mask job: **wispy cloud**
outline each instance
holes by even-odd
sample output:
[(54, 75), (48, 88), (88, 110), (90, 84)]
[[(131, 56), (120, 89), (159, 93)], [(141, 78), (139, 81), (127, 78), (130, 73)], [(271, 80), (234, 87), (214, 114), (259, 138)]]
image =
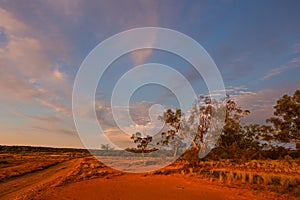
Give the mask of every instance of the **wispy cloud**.
[(35, 129), (41, 131), (45, 133), (56, 134), (62, 134), (74, 136), (76, 135), (76, 131), (75, 129), (71, 130), (73, 129), (67, 129), (54, 127), (52, 126), (53, 127), (37, 126), (33, 126), (30, 128)]
[[(108, 128), (115, 127), (117, 126), (116, 121), (120, 124), (128, 124), (128, 123), (130, 119), (127, 118), (127, 114), (129, 111), (129, 114), (134, 123), (138, 125), (144, 126), (150, 122), (151, 122), (150, 115), (149, 117), (149, 113), (151, 106), (155, 103), (151, 102), (147, 102), (145, 101), (133, 103), (127, 106), (123, 106), (115, 107), (113, 108), (118, 110), (118, 116), (113, 116), (112, 110), (111, 106), (107, 104), (104, 102), (98, 101), (96, 104), (96, 111), (98, 119), (99, 122), (101, 126), (104, 126), (104, 128)], [(154, 113), (157, 115), (163, 113)]]
[(44, 98), (46, 99), (36, 99), (44, 105), (49, 107), (53, 109), (57, 112), (63, 114), (63, 115), (71, 118), (72, 117), (72, 113), (71, 106), (69, 105), (65, 105), (55, 102), (54, 100), (48, 99)]
[(48, 45), (44, 41), (32, 36), (31, 32), (35, 31), (18, 19), (11, 13), (3, 9), (0, 9), (0, 20), (4, 20), (1, 24), (3, 31), (7, 38), (7, 43), (0, 48), (0, 58), (1, 56), (0, 64), (1, 68), (0, 79), (0, 83), (1, 93), (4, 93), (6, 97), (10, 96), (14, 98), (18, 97), (25, 101), (39, 96), (45, 87), (48, 91), (58, 90), (58, 84), (63, 85), (67, 84), (66, 76), (57, 66), (57, 64), (49, 54), (48, 49), (44, 47)]
[(0, 6), (0, 23), (1, 27), (5, 29), (8, 33), (12, 34), (16, 34), (18, 35), (23, 33), (27, 31), (29, 31), (28, 30), (25, 24), (24, 24), (18, 20), (9, 12), (7, 10), (3, 9)]
[(61, 123), (64, 121), (60, 118), (55, 116), (39, 115), (24, 115), (27, 117), (33, 120), (39, 121), (42, 122), (57, 123)]
[[(139, 24), (143, 24), (143, 26), (154, 26), (152, 27), (158, 26), (158, 6), (159, 5), (154, 2), (150, 1), (143, 1), (139, 2), (135, 2), (133, 6), (133, 4), (129, 4), (123, 5), (127, 8), (130, 7), (132, 8), (128, 9), (133, 11), (134, 12), (129, 15), (131, 20), (125, 21), (122, 18), (118, 20), (122, 20), (119, 25), (125, 29), (132, 28), (137, 28), (138, 23)], [(149, 39), (148, 37), (146, 43), (149, 48), (138, 50), (130, 54), (133, 61), (135, 65), (138, 65), (143, 64), (146, 59), (151, 55), (153, 51), (152, 47), (156, 40), (156, 35), (154, 32)], [(114, 10), (116, 9), (115, 4), (112, 9)], [(136, 42), (134, 41), (129, 41), (131, 42)]]
[[(133, 103), (128, 106), (123, 106), (115, 107), (120, 115), (114, 117), (112, 113), (111, 107), (103, 102), (97, 102), (97, 106), (96, 108), (98, 120), (104, 133), (108, 139), (116, 145), (121, 148), (134, 147), (135, 145), (130, 138), (131, 134), (133, 134), (137, 132), (141, 132), (144, 136), (149, 135), (153, 135), (158, 133), (163, 125), (162, 123), (156, 120), (158, 115), (162, 115), (159, 109), (150, 109), (153, 103), (144, 101), (142, 102)], [(128, 119), (126, 113), (128, 110), (131, 118), (135, 124), (128, 125), (130, 119)], [(153, 122), (151, 120), (150, 115), (152, 115)], [(115, 124), (117, 120), (118, 124)]]
[(267, 88), (256, 91), (246, 91), (244, 90), (240, 91), (236, 90), (235, 94), (231, 95), (243, 109), (249, 109), (250, 111), (250, 115), (246, 117), (245, 118), (244, 122), (251, 123), (265, 123), (265, 120), (270, 117), (273, 116), (274, 108), (273, 108), (276, 103), (276, 101), (280, 98), (285, 94), (287, 94), (291, 95), (297, 89), (299, 89), (299, 82), (294, 82), (296, 83), (290, 84), (289, 84), (288, 88), (287, 85), (282, 85), (275, 88)]
[[(66, 138), (76, 129), (71, 125), (72, 117), (71, 97), (74, 77), (82, 59), (100, 42), (117, 33), (133, 28), (149, 26), (161, 26), (181, 31), (204, 45), (212, 56), (220, 66), (220, 71), (224, 77), (226, 84), (237, 85), (247, 84), (244, 88), (240, 87), (228, 87), (225, 92), (234, 96), (244, 108), (249, 108), (254, 114), (252, 119), (258, 121), (271, 112), (274, 99), (284, 93), (284, 87), (277, 93), (274, 88), (259, 89), (268, 83), (261, 81), (262, 85), (254, 85), (256, 80), (250, 83), (247, 81), (261, 73), (269, 63), (277, 63), (278, 68), (268, 71), (264, 76), (256, 78), (266, 80), (281, 74), (284, 81), (291, 82), (284, 72), (296, 68), (300, 62), (298, 57), (280, 67), (281, 59), (286, 56), (297, 55), (300, 51), (299, 41), (292, 41), (299, 36), (298, 10), (291, 4), (280, 7), (282, 12), (278, 14), (276, 6), (281, 6), (281, 3), (275, 4), (270, 11), (270, 15), (266, 16), (263, 9), (258, 9), (254, 5), (240, 3), (235, 16), (230, 14), (227, 6), (216, 6), (208, 2), (199, 1), (193, 3), (166, 1), (162, 2), (154, 1), (114, 1), (94, 0), (87, 3), (83, 0), (39, 1), (29, 1), (23, 4), (16, 1), (6, 1), (0, 1), (0, 105), (6, 109), (0, 110), (0, 119), (11, 123), (2, 123), (0, 136), (9, 137), (6, 130), (11, 130), (16, 140), (19, 133), (23, 136), (21, 143), (23, 139), (32, 144), (28, 135), (35, 139), (39, 132), (47, 132), (47, 138), (43, 134), (35, 141), (36, 145), (45, 138), (42, 144), (48, 144), (48, 136), (53, 138), (53, 143), (63, 144), (52, 136), (51, 132), (61, 133), (61, 137)], [(151, 59), (166, 59), (149, 49), (133, 52), (124, 59), (129, 66), (124, 66), (116, 61), (116, 68), (112, 67), (110, 73), (103, 87), (104, 96), (95, 104), (99, 123), (105, 125), (105, 131), (109, 132), (117, 139), (118, 130), (112, 116), (111, 108), (105, 100), (109, 99), (110, 90), (119, 75), (130, 67), (131, 62), (135, 65), (139, 65)], [(148, 109), (152, 103), (140, 105), (136, 104), (130, 105), (131, 118), (138, 124), (126, 127), (129, 131), (139, 130), (146, 126), (151, 129)], [(178, 66), (187, 79), (194, 83), (195, 89), (202, 91), (201, 76), (193, 72), (187, 74), (186, 66)], [(153, 94), (159, 96), (157, 103), (169, 105), (175, 102), (173, 92), (168, 92), (165, 96), (161, 90)], [(83, 115), (92, 117), (93, 111), (85, 105), (81, 108)], [(150, 48), (157, 40), (157, 35), (153, 34), (152, 38), (148, 38), (147, 44)], [(281, 27), (276, 23), (268, 23), (274, 20), (268, 16), (275, 16), (276, 21), (282, 20)], [(22, 112), (25, 116), (15, 116), (12, 111)], [(182, 84), (178, 81), (178, 88), (175, 83), (173, 90), (178, 89)], [(119, 115), (120, 120), (127, 120), (125, 115)], [(291, 52), (290, 42), (295, 44)], [(121, 41), (118, 45), (122, 46), (126, 41)], [(233, 29), (229, 27), (243, 27), (239, 29)], [(256, 91), (247, 88), (254, 86)], [(286, 41), (287, 34), (292, 37)], [(177, 60), (165, 60), (173, 63)], [(253, 11), (257, 11), (254, 17), (252, 15)], [(243, 12), (245, 8), (250, 12)], [(291, 86), (284, 86), (289, 90)]]
[(293, 47), (293, 53), (295, 54), (300, 53), (300, 42), (297, 42)]
[[(29, 129), (35, 127), (34, 130), (43, 132), (70, 135), (75, 135), (75, 127), (65, 120), (72, 117), (70, 102), (71, 102), (71, 88), (68, 75), (61, 70), (61, 59), (58, 63), (54, 58), (58, 56), (63, 56), (61, 48), (57, 46), (57, 41), (53, 42), (46, 38), (50, 35), (38, 35), (39, 31), (23, 20), (18, 18), (15, 14), (0, 7), (0, 24), (1, 32), (5, 35), (6, 41), (0, 47), (0, 102), (6, 105), (12, 106), (14, 110), (20, 110), (20, 112), (24, 112), (22, 116), (15, 116), (17, 120), (26, 121)], [(26, 114), (31, 112), (30, 109), (35, 110), (43, 108), (50, 108), (50, 113), (42, 113), (45, 111), (40, 111), (35, 114)], [(59, 46), (63, 45), (65, 42), (60, 42)], [(26, 129), (22, 124), (23, 131)], [(22, 109), (26, 107), (30, 107), (27, 109)], [(23, 120), (25, 118), (30, 120)], [(14, 104), (11, 102), (17, 102)]]
[[(136, 66), (139, 65), (143, 64), (146, 59), (150, 56), (153, 50), (154, 49), (147, 48), (149, 49), (146, 49), (138, 50), (130, 54), (134, 63)], [(152, 43), (148, 45), (154, 44)]]
[(295, 68), (300, 67), (300, 57), (295, 57), (297, 58), (294, 58), (287, 63), (277, 68), (271, 70), (265, 74), (262, 78), (262, 80), (265, 80), (278, 75), (288, 70)]

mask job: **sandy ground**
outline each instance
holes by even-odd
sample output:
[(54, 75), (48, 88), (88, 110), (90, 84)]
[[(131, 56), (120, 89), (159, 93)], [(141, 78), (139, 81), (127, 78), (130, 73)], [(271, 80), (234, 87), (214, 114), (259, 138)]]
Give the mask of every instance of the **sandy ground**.
[(91, 178), (80, 180), (76, 180), (77, 175), (74, 172), (84, 165), (84, 158), (66, 161), (57, 165), (44, 170), (31, 173), (23, 176), (10, 179), (0, 184), (0, 199), (51, 199), (55, 200), (62, 199), (103, 199), (130, 200), (141, 199), (145, 200), (152, 199), (184, 199), (191, 200), (195, 199), (199, 200), (248, 199), (274, 199), (271, 195), (264, 193), (255, 194), (251, 191), (247, 189), (225, 187), (220, 184), (216, 184), (187, 175), (158, 175), (122, 173), (112, 170), (106, 175), (96, 178)]
[(250, 192), (246, 190), (242, 190), (211, 186), (204, 182), (195, 182), (179, 176), (149, 176), (145, 177), (140, 175), (127, 174), (125, 175), (116, 177), (109, 179), (97, 179), (74, 183), (51, 191), (49, 191), (40, 196), (40, 198), (45, 199), (57, 200), (58, 199), (98, 199), (109, 200), (113, 199), (118, 200), (137, 200), (144, 199), (142, 200), (161, 199), (177, 199), (184, 200), (182, 199), (193, 200), (216, 200), (239, 199), (266, 199), (261, 197), (258, 198)]

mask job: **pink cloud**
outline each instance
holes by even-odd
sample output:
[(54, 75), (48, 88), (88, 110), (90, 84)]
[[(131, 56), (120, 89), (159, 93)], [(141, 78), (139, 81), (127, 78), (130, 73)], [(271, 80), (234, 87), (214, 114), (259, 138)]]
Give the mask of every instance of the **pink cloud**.
[(25, 24), (24, 24), (15, 18), (11, 13), (0, 7), (0, 26), (4, 28), (9, 34), (18, 34), (18, 35), (23, 33), (27, 31), (29, 31), (28, 30)]
[(57, 123), (61, 123), (64, 121), (60, 118), (55, 116), (39, 115), (24, 115), (24, 116), (36, 121), (43, 122)]
[(63, 105), (54, 101), (54, 100), (43, 98), (45, 99), (39, 98), (41, 99), (37, 99), (40, 103), (53, 109), (57, 112), (63, 114), (65, 116), (72, 118), (72, 111), (71, 106), (67, 105)]
[(134, 63), (136, 66), (139, 65), (143, 64), (146, 59), (150, 56), (153, 50), (154, 49), (142, 49), (144, 50), (139, 50), (134, 52), (130, 54)]
[(68, 116), (72, 116), (69, 108), (57, 102), (65, 100), (70, 101), (72, 88), (67, 79), (68, 79), (67, 75), (61, 71), (59, 66), (53, 59), (52, 54), (49, 54), (49, 46), (54, 47), (49, 40), (44, 40), (39, 37), (34, 35), (36, 31), (15, 17), (12, 13), (0, 8), (0, 16), (1, 26), (7, 36), (7, 43), (0, 48), (0, 94), (7, 102), (18, 101), (22, 104), (29, 102), (33, 103), (36, 100), (43, 104), (52, 108), (56, 111)]
[(246, 118), (245, 116), (244, 122), (249, 123), (265, 123), (265, 120), (270, 117), (273, 116), (274, 108), (273, 108), (276, 103), (276, 101), (280, 98), (285, 94), (287, 94), (292, 95), (295, 90), (300, 88), (299, 87), (299, 83), (293, 83), (295, 84), (290, 84), (288, 87), (284, 85), (280, 86), (276, 88), (268, 88), (260, 90), (256, 92), (246, 91), (242, 91), (232, 96), (243, 109), (249, 109), (251, 113)]

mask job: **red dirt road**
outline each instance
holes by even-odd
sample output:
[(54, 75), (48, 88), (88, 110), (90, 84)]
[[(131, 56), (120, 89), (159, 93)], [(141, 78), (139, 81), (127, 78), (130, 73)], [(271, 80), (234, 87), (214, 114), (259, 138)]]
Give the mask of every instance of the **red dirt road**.
[(121, 176), (117, 176), (108, 179), (104, 178), (101, 178), (74, 183), (47, 192), (40, 196), (41, 199), (48, 199), (52, 200), (63, 199), (85, 199), (118, 200), (141, 200), (164, 199), (197, 200), (210, 200), (245, 199), (265, 199), (265, 198), (256, 196), (250, 191), (246, 190), (209, 185), (208, 183), (194, 179), (186, 177), (170, 175), (170, 176), (159, 175), (155, 176), (145, 176), (134, 174), (126, 174)]
[(67, 174), (75, 168), (81, 161), (80, 159), (76, 160), (72, 160), (63, 162), (56, 165), (47, 169), (40, 171), (33, 172), (19, 177), (13, 178), (0, 184), (0, 200), (5, 199), (5, 200), (12, 199), (31, 199), (31, 197), (35, 192), (39, 190), (44, 191), (49, 186), (54, 185), (58, 183), (65, 178)]
[[(252, 190), (237, 188), (230, 188), (220, 184), (212, 183), (187, 175), (174, 174), (170, 175), (136, 174), (121, 173), (96, 163), (88, 158), (81, 158), (63, 162), (47, 169), (30, 173), (23, 176), (13, 178), (4, 182), (0, 183), (0, 199), (44, 199), (55, 200), (74, 199), (83, 200), (87, 199), (116, 200), (144, 200), (157, 199), (204, 200), (251, 199), (279, 199), (267, 192), (260, 192), (259, 195), (254, 194)], [(88, 176), (89, 173), (96, 169), (102, 171), (96, 177)]]

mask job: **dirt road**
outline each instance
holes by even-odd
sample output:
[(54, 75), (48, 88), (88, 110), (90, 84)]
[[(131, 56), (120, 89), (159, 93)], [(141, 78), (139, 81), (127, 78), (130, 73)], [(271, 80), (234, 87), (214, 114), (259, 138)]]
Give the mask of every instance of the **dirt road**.
[[(19, 177), (14, 178), (0, 184), (0, 199), (51, 199), (55, 200), (62, 199), (103, 199), (112, 200), (116, 199), (129, 200), (141, 199), (145, 200), (156, 199), (186, 199), (191, 200), (195, 199), (199, 200), (246, 199), (273, 199), (269, 194), (261, 195), (263, 194), (256, 195), (251, 191), (247, 189), (225, 187), (219, 184), (213, 184), (195, 177), (185, 176), (179, 174), (173, 175), (158, 175), (121, 173), (110, 169), (102, 165), (92, 164), (88, 165), (90, 161), (83, 158), (79, 158), (61, 163), (49, 168)], [(89, 173), (96, 169), (101, 171), (96, 177)], [(82, 179), (77, 177), (85, 177)]]
[(95, 179), (71, 184), (64, 187), (58, 188), (54, 191), (44, 193), (41, 197), (41, 199), (48, 199), (52, 200), (63, 199), (90, 199), (97, 200), (95, 199), (108, 200), (146, 200), (159, 199), (168, 200), (166, 199), (174, 200), (178, 199), (179, 200), (209, 200), (248, 199), (266, 199), (262, 197), (257, 197), (247, 190), (239, 190), (235, 189), (211, 186), (203, 182), (195, 182), (179, 176), (166, 176), (162, 175), (154, 176), (148, 176), (144, 177), (139, 175), (127, 174), (122, 176), (118, 176), (110, 179)]
[(57, 165), (44, 170), (30, 173), (23, 176), (17, 177), (7, 181), (0, 183), (0, 199), (23, 199), (27, 197), (31, 198), (29, 197), (40, 190), (43, 191), (47, 187), (58, 184), (60, 182), (65, 178), (67, 174), (71, 173), (73, 169), (82, 162), (81, 158), (76, 160), (72, 160), (57, 164)]

